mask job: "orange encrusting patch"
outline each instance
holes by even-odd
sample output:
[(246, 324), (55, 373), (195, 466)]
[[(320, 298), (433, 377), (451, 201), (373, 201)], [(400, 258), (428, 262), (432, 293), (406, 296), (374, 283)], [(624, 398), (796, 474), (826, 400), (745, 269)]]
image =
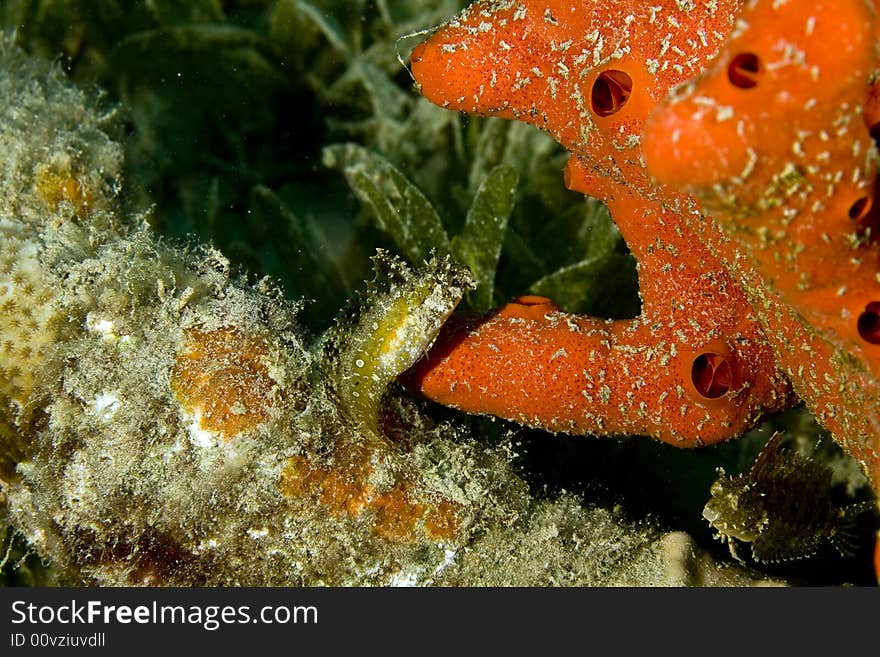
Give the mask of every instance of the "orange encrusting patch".
[(294, 456), (287, 459), (283, 468), (279, 488), (283, 495), (300, 498), (305, 496), (314, 499), (336, 517), (348, 516), (356, 518), (368, 515), (370, 532), (390, 541), (410, 543), (423, 536), (432, 541), (452, 540), (461, 526), (461, 505), (438, 494), (420, 491), (413, 482), (398, 473), (396, 482), (387, 489), (377, 490), (370, 482), (374, 461), (382, 455), (365, 445), (353, 445), (344, 450), (339, 449), (334, 453), (332, 464), (325, 467), (317, 466), (304, 456)]
[(65, 202), (71, 205), (75, 214), (79, 218), (84, 218), (88, 216), (94, 206), (94, 195), (86, 184), (72, 173), (59, 171), (49, 167), (43, 167), (38, 170), (35, 179), (35, 188), (39, 197), (52, 212), (57, 212)]
[(209, 331), (194, 329), (186, 331), (183, 347), (178, 354), (171, 373), (171, 388), (177, 400), (188, 414), (198, 417), (201, 429), (219, 434), (223, 439), (229, 439), (268, 420), (280, 392), (277, 383), (270, 375), (269, 366), (272, 356), (269, 343), (264, 338), (247, 335), (235, 327), (225, 327)]

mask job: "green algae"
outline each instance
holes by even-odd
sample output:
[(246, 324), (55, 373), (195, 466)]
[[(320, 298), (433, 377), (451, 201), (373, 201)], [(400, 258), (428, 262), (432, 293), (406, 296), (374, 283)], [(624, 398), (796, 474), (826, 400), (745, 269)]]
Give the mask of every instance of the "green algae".
[[(422, 0), (418, 2), (307, 2), (300, 0), (218, 3), (134, 2), (130, 7), (108, 0), (95, 3), (55, 0), (16, 1), (6, 4), (0, 18), (20, 46), (51, 59), (58, 55), (72, 77), (86, 87), (98, 85), (124, 104), (130, 137), (126, 142), (126, 174), (134, 190), (150, 189), (151, 225), (163, 235), (212, 243), (253, 275), (272, 275), (291, 297), (313, 300), (303, 322), (316, 329), (328, 327), (335, 312), (368, 275), (374, 247), (388, 248), (418, 267), (430, 252), (450, 253), (449, 238), (456, 235), (456, 255), (473, 268), (481, 285), (466, 301), (481, 310), (524, 292), (541, 279), (567, 270), (552, 288), (557, 302), (567, 310), (625, 316), (637, 313), (634, 270), (612, 224), (599, 205), (564, 189), (559, 173), (566, 159), (560, 147), (535, 130), (506, 122), (462, 117), (434, 108), (412, 91), (412, 81), (402, 62), (420, 37), (411, 35), (444, 21), (465, 3), (459, 0)], [(514, 168), (520, 182), (503, 181), (505, 196), (492, 222), (474, 219), (482, 186), (497, 166)], [(602, 260), (602, 274), (623, 281), (615, 293), (601, 302), (578, 291), (578, 262)], [(368, 208), (359, 220), (357, 199), (366, 200)], [(333, 154), (339, 170), (321, 165)], [(400, 197), (389, 200), (390, 177)], [(594, 252), (599, 241), (608, 247), (604, 254)]]
[(324, 148), (323, 162), (326, 166), (341, 169), (360, 200), (369, 206), (380, 229), (389, 235), (398, 249), (410, 262), (417, 263), (426, 260), (432, 250), (438, 250), (442, 253), (449, 253), (449, 241), (438, 214), (423, 193), (396, 168), (383, 158), (355, 144), (347, 144)]

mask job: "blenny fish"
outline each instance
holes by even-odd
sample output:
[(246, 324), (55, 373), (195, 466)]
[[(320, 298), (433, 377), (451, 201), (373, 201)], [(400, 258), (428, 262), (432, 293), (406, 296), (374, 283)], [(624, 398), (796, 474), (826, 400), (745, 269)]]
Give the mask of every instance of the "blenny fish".
[(719, 468), (720, 478), (710, 487), (711, 497), (703, 509), (703, 516), (718, 533), (717, 538), (728, 545), (736, 560), (745, 561), (739, 551), (741, 543), (749, 546), (752, 560), (760, 564), (773, 564), (817, 557), (830, 549), (842, 557), (853, 557), (859, 544), (859, 520), (862, 514), (875, 512), (874, 500), (842, 504), (835, 503), (832, 491), (832, 470), (820, 461), (801, 455), (796, 449), (784, 446), (784, 433), (777, 432), (766, 443), (747, 472), (729, 477)]

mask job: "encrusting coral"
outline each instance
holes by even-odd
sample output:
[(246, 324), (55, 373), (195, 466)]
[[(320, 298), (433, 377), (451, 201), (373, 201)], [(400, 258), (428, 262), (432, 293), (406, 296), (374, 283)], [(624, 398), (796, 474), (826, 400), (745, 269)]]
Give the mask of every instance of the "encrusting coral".
[(454, 425), (431, 423), (404, 401), (380, 405), (390, 385), (429, 345), (470, 284), (470, 277), (449, 259), (437, 257), (413, 271), (384, 253), (377, 256), (377, 279), (323, 340), (309, 345), (296, 322), (300, 304), (288, 302), (267, 279), (252, 284), (231, 275), (229, 262), (213, 248), (176, 246), (155, 239), (125, 185), (117, 114), (70, 85), (59, 69), (28, 57), (0, 39), (0, 144), (5, 155), (0, 177), (0, 326), (4, 369), (0, 434), (0, 488), (3, 504), (2, 526), (53, 567), (53, 581), (112, 585), (481, 584), (740, 584), (755, 582), (753, 574), (734, 566), (718, 566), (682, 534), (665, 535), (653, 525), (623, 519), (619, 512), (585, 507), (571, 494), (536, 500), (512, 467), (509, 445), (490, 447), (466, 439)]

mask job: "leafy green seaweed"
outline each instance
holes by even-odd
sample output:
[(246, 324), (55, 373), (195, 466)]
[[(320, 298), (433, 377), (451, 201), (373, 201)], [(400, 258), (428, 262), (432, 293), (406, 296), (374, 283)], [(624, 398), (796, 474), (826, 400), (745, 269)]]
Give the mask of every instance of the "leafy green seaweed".
[(467, 215), (463, 231), (452, 239), (451, 248), (455, 257), (471, 268), (479, 287), (472, 293), (471, 305), (480, 310), (487, 310), (493, 303), (494, 279), (508, 221), (513, 210), (519, 175), (512, 166), (501, 164), (491, 170), (479, 187)]
[(480, 284), (466, 302), (480, 311), (530, 290), (544, 290), (567, 310), (627, 315), (637, 308), (633, 268), (610, 220), (596, 211), (600, 206), (562, 188), (560, 172), (566, 155), (549, 137), (527, 126), (497, 120), (463, 117), (432, 106), (415, 93), (406, 63), (409, 47), (467, 3), (463, 0), (240, 0), (226, 1), (10, 0), (0, 8), (0, 21), (24, 48), (61, 60), (80, 84), (101, 86), (123, 103), (131, 127), (127, 158), (131, 188), (148, 190), (153, 227), (168, 237), (213, 242), (246, 272), (274, 277), (290, 295), (311, 299), (304, 323), (320, 331), (370, 270), (369, 259), (377, 246), (391, 248), (417, 266), (432, 253), (452, 254), (471, 268)]
[(324, 149), (324, 165), (342, 170), (359, 199), (370, 206), (380, 228), (389, 234), (403, 255), (411, 262), (420, 262), (427, 259), (431, 250), (438, 250), (445, 254), (450, 252), (448, 238), (438, 215), (429, 201), (400, 171), (379, 155), (371, 153), (360, 145), (350, 144), (331, 146)]

